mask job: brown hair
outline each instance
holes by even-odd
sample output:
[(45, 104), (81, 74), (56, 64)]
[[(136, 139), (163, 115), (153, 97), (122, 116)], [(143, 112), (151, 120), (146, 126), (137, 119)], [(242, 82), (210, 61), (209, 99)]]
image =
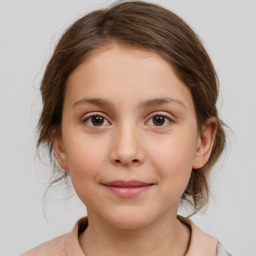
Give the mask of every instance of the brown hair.
[[(128, 1), (115, 4), (109, 8), (95, 11), (86, 15), (78, 20), (64, 33), (56, 47), (52, 57), (47, 66), (41, 85), (41, 91), (43, 104), (43, 108), (38, 125), (39, 134), (38, 145), (44, 144), (48, 147), (50, 155), (54, 160), (50, 133), (54, 128), (60, 130), (62, 117), (62, 111), (65, 92), (65, 87), (67, 79), (73, 70), (94, 50), (114, 40), (126, 44), (153, 49), (169, 61), (172, 65), (176, 73), (179, 77), (190, 90), (195, 106), (198, 128), (202, 127), (208, 118), (213, 117), (217, 117), (217, 131), (215, 140), (211, 155), (209, 160), (205, 166), (197, 170), (192, 171), (191, 177), (187, 188), (183, 194), (182, 198), (191, 203), (194, 207), (194, 213), (202, 208), (208, 200), (209, 194), (209, 189), (208, 178), (210, 169), (215, 163), (219, 157), (225, 145), (225, 135), (222, 122), (218, 117), (218, 113), (216, 107), (216, 103), (218, 96), (218, 79), (212, 63), (207, 53), (196, 34), (193, 31), (182, 19), (170, 11), (157, 5), (139, 1)], [(61, 180), (69, 174), (60, 170), (55, 165), (54, 172), (57, 176), (53, 183)]]

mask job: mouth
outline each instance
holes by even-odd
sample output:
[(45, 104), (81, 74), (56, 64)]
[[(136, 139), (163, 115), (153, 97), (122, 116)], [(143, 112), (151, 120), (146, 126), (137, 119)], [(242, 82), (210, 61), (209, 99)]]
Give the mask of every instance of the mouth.
[(150, 189), (155, 184), (134, 180), (125, 181), (121, 180), (115, 180), (117, 181), (113, 181), (104, 183), (101, 184), (103, 185), (112, 193), (119, 197), (126, 198), (130, 198), (135, 197)]

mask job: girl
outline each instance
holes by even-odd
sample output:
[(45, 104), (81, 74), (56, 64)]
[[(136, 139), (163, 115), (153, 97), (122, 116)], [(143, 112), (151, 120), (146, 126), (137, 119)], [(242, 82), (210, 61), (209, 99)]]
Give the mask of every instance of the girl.
[(55, 170), (59, 175), (58, 181), (70, 175), (75, 191), (87, 208), (87, 216), (77, 222), (72, 232), (45, 243), (27, 252), (22, 256), (39, 255), (96, 256), (107, 255), (202, 256), (229, 255), (215, 238), (203, 232), (188, 219), (177, 215), (179, 203), (185, 200), (194, 207), (194, 213), (198, 212), (207, 202), (209, 191), (207, 179), (211, 168), (217, 160), (225, 145), (225, 136), (222, 122), (218, 116), (216, 105), (218, 94), (217, 77), (210, 59), (201, 43), (193, 31), (181, 19), (171, 12), (159, 6), (139, 1), (137, 2), (122, 2), (107, 9), (95, 11), (81, 18), (70, 27), (61, 38), (46, 69), (41, 88), (43, 108), (39, 122), (39, 134), (38, 145), (44, 144), (48, 145), (50, 154), (54, 154), (60, 168)]

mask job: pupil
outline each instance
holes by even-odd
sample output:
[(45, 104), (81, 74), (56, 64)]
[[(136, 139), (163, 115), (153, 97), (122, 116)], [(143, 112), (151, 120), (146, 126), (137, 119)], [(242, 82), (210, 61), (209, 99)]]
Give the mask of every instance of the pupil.
[(94, 116), (93, 115), (92, 120), (93, 125), (98, 126), (102, 125), (104, 121), (104, 118), (100, 116)]
[(153, 119), (153, 121), (154, 125), (159, 126), (163, 125), (165, 121), (165, 117), (161, 116), (155, 116)]

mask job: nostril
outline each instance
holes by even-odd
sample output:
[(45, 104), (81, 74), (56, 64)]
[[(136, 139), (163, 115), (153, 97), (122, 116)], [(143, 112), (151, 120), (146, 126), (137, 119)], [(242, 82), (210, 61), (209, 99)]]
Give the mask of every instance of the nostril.
[(130, 161), (125, 162), (127, 161), (121, 161), (120, 159), (116, 159), (115, 162), (119, 164), (121, 163), (122, 164), (127, 165), (133, 163), (137, 163), (140, 161), (138, 159), (134, 159)]

